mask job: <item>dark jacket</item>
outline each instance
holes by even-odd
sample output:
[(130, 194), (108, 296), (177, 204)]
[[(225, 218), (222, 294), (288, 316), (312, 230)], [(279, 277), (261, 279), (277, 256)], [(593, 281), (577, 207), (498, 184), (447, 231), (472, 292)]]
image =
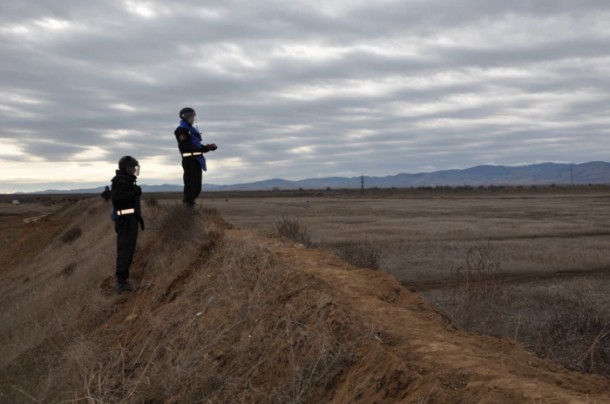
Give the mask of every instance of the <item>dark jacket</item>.
[(137, 216), (141, 217), (140, 201), (141, 189), (136, 183), (137, 177), (121, 170), (116, 170), (116, 174), (112, 180), (112, 202), (114, 211), (134, 208)]

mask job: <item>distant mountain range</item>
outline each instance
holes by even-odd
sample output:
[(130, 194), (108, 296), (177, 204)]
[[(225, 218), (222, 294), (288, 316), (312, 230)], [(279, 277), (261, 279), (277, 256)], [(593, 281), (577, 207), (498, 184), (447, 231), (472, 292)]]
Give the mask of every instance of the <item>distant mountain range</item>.
[[(432, 186), (544, 185), (563, 185), (610, 184), (610, 162), (595, 161), (581, 164), (546, 163), (518, 166), (507, 166), (481, 165), (465, 169), (457, 169), (413, 174), (403, 173), (382, 177), (365, 176), (361, 177), (337, 177), (311, 178), (293, 181), (282, 179), (270, 179), (256, 182), (226, 185), (204, 184), (204, 190), (209, 191), (295, 189), (360, 188), (362, 178), (365, 188), (389, 188), (393, 187), (400, 188)], [(142, 185), (143, 192), (182, 192), (182, 185), (163, 184), (165, 185)], [(104, 186), (91, 189), (59, 190), (47, 190), (36, 193), (102, 193)]]

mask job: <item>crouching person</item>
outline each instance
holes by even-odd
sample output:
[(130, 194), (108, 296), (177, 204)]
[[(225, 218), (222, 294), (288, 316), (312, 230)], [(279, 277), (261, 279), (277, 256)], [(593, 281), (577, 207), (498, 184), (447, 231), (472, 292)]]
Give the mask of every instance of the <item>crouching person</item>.
[(136, 182), (140, 167), (138, 161), (130, 156), (124, 156), (118, 162), (119, 167), (112, 181), (112, 190), (113, 218), (115, 222), (115, 230), (117, 234), (117, 254), (116, 269), (117, 289), (119, 293), (125, 291), (135, 291), (134, 287), (130, 280), (129, 271), (135, 252), (139, 225), (144, 231), (144, 222), (141, 216), (140, 199), (142, 191)]

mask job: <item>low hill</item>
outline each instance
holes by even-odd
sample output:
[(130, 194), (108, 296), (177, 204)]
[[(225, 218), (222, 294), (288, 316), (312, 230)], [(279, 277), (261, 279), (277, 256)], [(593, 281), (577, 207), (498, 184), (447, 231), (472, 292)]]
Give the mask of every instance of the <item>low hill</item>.
[(109, 217), (109, 207), (99, 198), (81, 200), (52, 214), (23, 222), (24, 217), (4, 217), (5, 246), (0, 257), (0, 402), (288, 402), (413, 403), (478, 402), (501, 403), (551, 402), (610, 402), (609, 379), (570, 372), (549, 361), (538, 359), (510, 340), (472, 335), (456, 330), (420, 296), (405, 289), (394, 278), (382, 272), (354, 268), (323, 250), (307, 249), (302, 246), (258, 231), (236, 229), (208, 208), (189, 210), (177, 205), (144, 206), (147, 228), (141, 235), (132, 272), (139, 289), (136, 293), (117, 295), (113, 288), (115, 236)]
[(254, 190), (278, 188), (283, 189), (345, 188), (360, 188), (363, 180), (365, 187), (393, 188), (401, 188), (434, 186), (479, 186), (502, 185), (506, 186), (527, 185), (571, 185), (606, 184), (610, 183), (610, 163), (604, 162), (589, 162), (581, 164), (546, 163), (518, 166), (506, 166), (484, 165), (477, 166), (466, 169), (457, 169), (413, 174), (403, 173), (382, 177), (373, 176), (312, 178), (295, 181), (290, 181), (282, 179), (273, 179), (250, 183), (228, 185), (224, 186), (210, 185), (207, 189), (216, 190)]
[[(413, 174), (405, 173), (381, 177), (374, 176), (309, 178), (295, 181), (277, 178), (254, 182), (225, 185), (205, 184), (204, 188), (208, 191), (232, 191), (267, 190), (280, 189), (284, 190), (297, 189), (323, 189), (327, 188), (340, 189), (361, 188), (363, 180), (365, 188), (404, 188), (446, 186), (486, 186), (495, 185), (499, 186), (568, 185), (610, 184), (610, 163), (598, 161), (579, 164), (546, 163), (518, 166), (506, 166), (482, 165), (464, 169), (457, 169)], [(164, 185), (142, 185), (144, 192), (182, 192), (182, 185), (162, 184)], [(101, 186), (96, 188), (65, 190), (52, 189), (36, 193), (49, 194), (76, 193), (101, 193), (105, 187)]]

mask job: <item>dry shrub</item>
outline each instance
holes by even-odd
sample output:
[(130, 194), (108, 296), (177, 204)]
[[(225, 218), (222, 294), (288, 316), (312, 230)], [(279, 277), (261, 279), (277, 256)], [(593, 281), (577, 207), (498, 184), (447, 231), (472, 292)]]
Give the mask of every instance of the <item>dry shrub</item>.
[(579, 305), (574, 311), (568, 311), (559, 314), (549, 321), (549, 339), (555, 344), (548, 354), (557, 361), (568, 363), (568, 367), (582, 372), (610, 374), (610, 318), (603, 318), (592, 307), (584, 307)]
[(610, 376), (610, 313), (607, 308), (607, 298), (599, 297), (595, 299), (592, 292), (595, 281), (583, 282), (568, 281), (564, 283), (551, 281), (543, 285), (510, 285), (498, 278), (500, 263), (493, 248), (488, 244), (484, 246), (471, 248), (467, 253), (466, 262), (455, 271), (460, 283), (456, 286), (428, 293), (435, 306), (448, 317), (455, 326), (471, 332), (488, 335), (511, 337), (539, 356), (549, 358), (572, 370), (588, 373), (594, 373)]
[(380, 263), (382, 255), (381, 250), (378, 246), (367, 239), (354, 241), (352, 240), (329, 245), (329, 249), (335, 253), (338, 257), (352, 265), (359, 268), (366, 268), (376, 270), (380, 269)]
[(455, 270), (456, 274), (465, 284), (468, 290), (471, 285), (476, 286), (481, 283), (488, 282), (494, 278), (499, 273), (500, 267), (500, 263), (495, 250), (492, 248), (489, 242), (485, 245), (481, 246), (471, 247), (467, 252), (464, 265), (460, 266)]
[(467, 251), (464, 264), (458, 267), (454, 272), (459, 284), (454, 288), (446, 290), (441, 298), (433, 299), (435, 304), (450, 318), (453, 324), (460, 328), (473, 332), (497, 336), (502, 335), (505, 331), (504, 323), (499, 319), (506, 314), (510, 304), (510, 300), (507, 289), (498, 278), (499, 271), (501, 266), (496, 252), (488, 242), (486, 245), (472, 247)]
[(304, 245), (307, 247), (311, 247), (313, 244), (308, 229), (303, 225), (301, 225), (297, 219), (284, 217), (273, 224), (274, 232), (278, 235), (299, 243)]
[(539, 307), (534, 318), (530, 320), (529, 332), (520, 332), (520, 341), (540, 356), (552, 359), (570, 369), (586, 373), (596, 373), (610, 376), (610, 315), (602, 310), (596, 302), (589, 298), (584, 289), (577, 287), (569, 291), (563, 290), (559, 293), (537, 293), (535, 304)]
[(82, 235), (82, 232), (81, 228), (77, 226), (70, 229), (61, 237), (62, 242), (66, 244), (72, 242), (78, 238)]

